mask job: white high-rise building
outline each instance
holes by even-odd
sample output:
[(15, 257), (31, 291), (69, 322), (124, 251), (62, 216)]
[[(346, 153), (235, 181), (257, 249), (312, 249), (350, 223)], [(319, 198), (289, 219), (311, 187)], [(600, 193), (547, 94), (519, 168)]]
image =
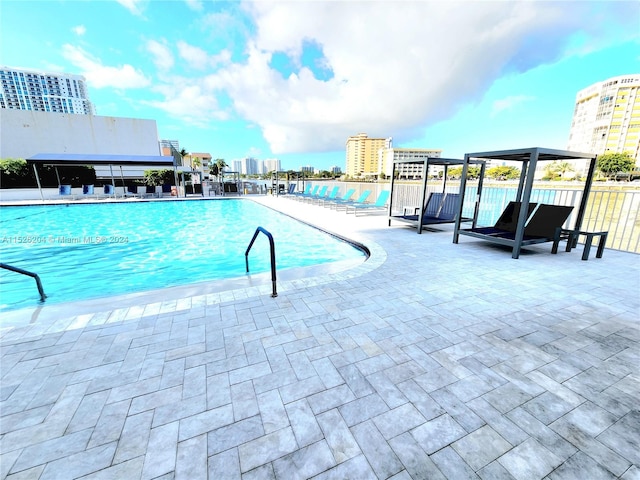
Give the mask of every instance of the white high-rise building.
[(640, 155), (640, 74), (634, 74), (614, 77), (594, 84), (578, 92), (576, 98), (574, 113), (569, 136), (568, 149), (572, 151), (601, 154), (608, 153), (628, 153), (639, 162)]
[(4, 109), (15, 109), (58, 113), (95, 115), (95, 109), (89, 98), (85, 78), (79, 75), (46, 72), (26, 69), (20, 69), (2, 66), (0, 70), (0, 107)]

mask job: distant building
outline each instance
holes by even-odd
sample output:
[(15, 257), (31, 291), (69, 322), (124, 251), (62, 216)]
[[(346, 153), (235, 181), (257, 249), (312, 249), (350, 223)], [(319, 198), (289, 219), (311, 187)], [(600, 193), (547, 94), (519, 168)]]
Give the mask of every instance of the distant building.
[(640, 74), (613, 77), (585, 88), (577, 93), (574, 112), (569, 136), (568, 149), (572, 151), (601, 154), (608, 153), (629, 153), (638, 162), (640, 158)]
[[(440, 157), (442, 150), (434, 149), (391, 148), (386, 148), (379, 151), (379, 171), (384, 174), (387, 178), (392, 175), (394, 162), (404, 160), (409, 161), (426, 159), (428, 157)], [(399, 164), (396, 169), (400, 178), (415, 179), (422, 177), (422, 164)]]
[(368, 138), (367, 133), (361, 133), (357, 135), (349, 137), (346, 142), (346, 174), (351, 177), (376, 176), (383, 172), (380, 169), (379, 152), (383, 149), (388, 149), (392, 147), (392, 138)]
[(275, 171), (281, 171), (281, 163), (279, 159), (267, 159), (262, 162), (263, 164), (263, 171), (260, 173), (267, 173)]
[(301, 166), (299, 170), (301, 172), (310, 173), (308, 174), (313, 174), (315, 170), (313, 166), (312, 166), (306, 165), (308, 166)]
[(341, 167), (337, 166), (331, 166), (329, 170), (332, 174), (337, 175), (341, 175), (342, 173)]
[(0, 70), (0, 80), (1, 84), (0, 97), (0, 108), (5, 109), (27, 110), (43, 112), (88, 115), (95, 115), (94, 105), (90, 102), (85, 78), (79, 75), (46, 72), (42, 71), (14, 68), (3, 66)]

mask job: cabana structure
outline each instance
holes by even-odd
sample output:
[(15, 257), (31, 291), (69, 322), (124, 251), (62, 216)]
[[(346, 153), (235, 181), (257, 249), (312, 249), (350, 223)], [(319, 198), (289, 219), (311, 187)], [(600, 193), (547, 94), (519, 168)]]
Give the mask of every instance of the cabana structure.
[[(393, 162), (393, 168), (391, 180), (391, 191), (388, 209), (388, 225), (391, 226), (391, 221), (398, 221), (416, 226), (418, 235), (422, 233), (423, 228), (433, 225), (450, 223), (454, 223), (461, 215), (464, 196), (461, 191), (453, 192), (446, 192), (447, 186), (448, 168), (453, 167), (464, 167), (465, 161), (461, 159), (451, 159), (435, 157), (428, 157), (414, 160), (398, 159)], [(400, 195), (398, 178), (402, 170), (411, 170), (415, 175), (417, 169), (421, 169), (422, 188), (419, 193), (420, 197), (412, 202), (410, 194)], [(440, 193), (428, 193), (429, 169), (432, 165), (444, 167), (440, 189)], [(485, 161), (480, 160), (471, 160), (470, 164), (480, 167), (480, 179), (484, 176)], [(469, 221), (472, 219), (462, 219), (462, 221)], [(406, 164), (411, 164), (407, 169)], [(407, 205), (408, 201), (412, 205)]]
[[(470, 236), (512, 248), (512, 258), (517, 259), (523, 246), (552, 241), (555, 234), (551, 231), (563, 225), (573, 206), (538, 205), (530, 202), (532, 193), (536, 168), (540, 162), (585, 160), (590, 163), (575, 221), (572, 230), (580, 230), (585, 213), (596, 165), (596, 154), (575, 152), (534, 147), (530, 148), (465, 154), (460, 190), (463, 196), (466, 190), (468, 167), (478, 160), (520, 162), (521, 172), (515, 198), (510, 203), (496, 226), (487, 228), (478, 228), (478, 217), (482, 200), (482, 177), (479, 183), (473, 220), (470, 228), (461, 228), (462, 205), (460, 205), (458, 217), (455, 222), (453, 242), (458, 243), (460, 235)], [(511, 214), (510, 229), (501, 228), (499, 223)]]
[(113, 166), (120, 167), (120, 173), (123, 182), (124, 194), (126, 195), (126, 186), (124, 186), (124, 178), (122, 170), (122, 166), (154, 166), (168, 168), (173, 168), (176, 185), (178, 185), (177, 171), (174, 157), (170, 156), (152, 156), (130, 155), (110, 155), (54, 153), (41, 153), (26, 159), (27, 165), (32, 165), (41, 197), (44, 201), (44, 197), (37, 168), (37, 165), (51, 165), (56, 167), (56, 175), (58, 179), (58, 183), (60, 186), (60, 179), (57, 168), (65, 166), (76, 165), (92, 166), (95, 165), (107, 165), (110, 167), (112, 183), (115, 189), (115, 179), (113, 173)]
[[(296, 190), (302, 192), (305, 188), (305, 172), (303, 171), (298, 172), (288, 171), (273, 171), (271, 175), (271, 191), (273, 195), (288, 194), (294, 193)], [(294, 184), (294, 187), (290, 186)]]

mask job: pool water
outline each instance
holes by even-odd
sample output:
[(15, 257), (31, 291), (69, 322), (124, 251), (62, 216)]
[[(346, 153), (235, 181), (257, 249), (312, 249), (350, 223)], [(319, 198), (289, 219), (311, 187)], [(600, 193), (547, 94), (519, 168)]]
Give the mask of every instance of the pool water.
[[(272, 234), (274, 239), (277, 270), (360, 258), (364, 261), (365, 253), (350, 244), (282, 214), (248, 200), (230, 199), (222, 200), (143, 202), (98, 204), (0, 207), (0, 262), (39, 274), (47, 298), (45, 304), (84, 300), (215, 280), (246, 276), (245, 252), (257, 227), (261, 226)], [(35, 279), (0, 268), (0, 310), (11, 310), (38, 305), (39, 298)], [(249, 254), (250, 274), (271, 271), (268, 236), (259, 234)]]

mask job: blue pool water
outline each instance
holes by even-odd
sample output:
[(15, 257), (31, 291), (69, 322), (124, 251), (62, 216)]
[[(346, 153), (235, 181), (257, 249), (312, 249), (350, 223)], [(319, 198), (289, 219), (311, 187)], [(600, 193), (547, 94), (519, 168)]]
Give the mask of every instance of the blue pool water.
[[(36, 273), (40, 276), (47, 297), (46, 304), (90, 299), (246, 275), (245, 252), (257, 227), (261, 226), (274, 236), (277, 270), (359, 258), (364, 259), (364, 253), (350, 244), (263, 206), (247, 200), (229, 200), (145, 202), (98, 204), (0, 207), (0, 262)], [(39, 299), (35, 279), (0, 268), (0, 310), (10, 310), (37, 305)], [(270, 271), (269, 238), (260, 234), (248, 255), (251, 274)]]

